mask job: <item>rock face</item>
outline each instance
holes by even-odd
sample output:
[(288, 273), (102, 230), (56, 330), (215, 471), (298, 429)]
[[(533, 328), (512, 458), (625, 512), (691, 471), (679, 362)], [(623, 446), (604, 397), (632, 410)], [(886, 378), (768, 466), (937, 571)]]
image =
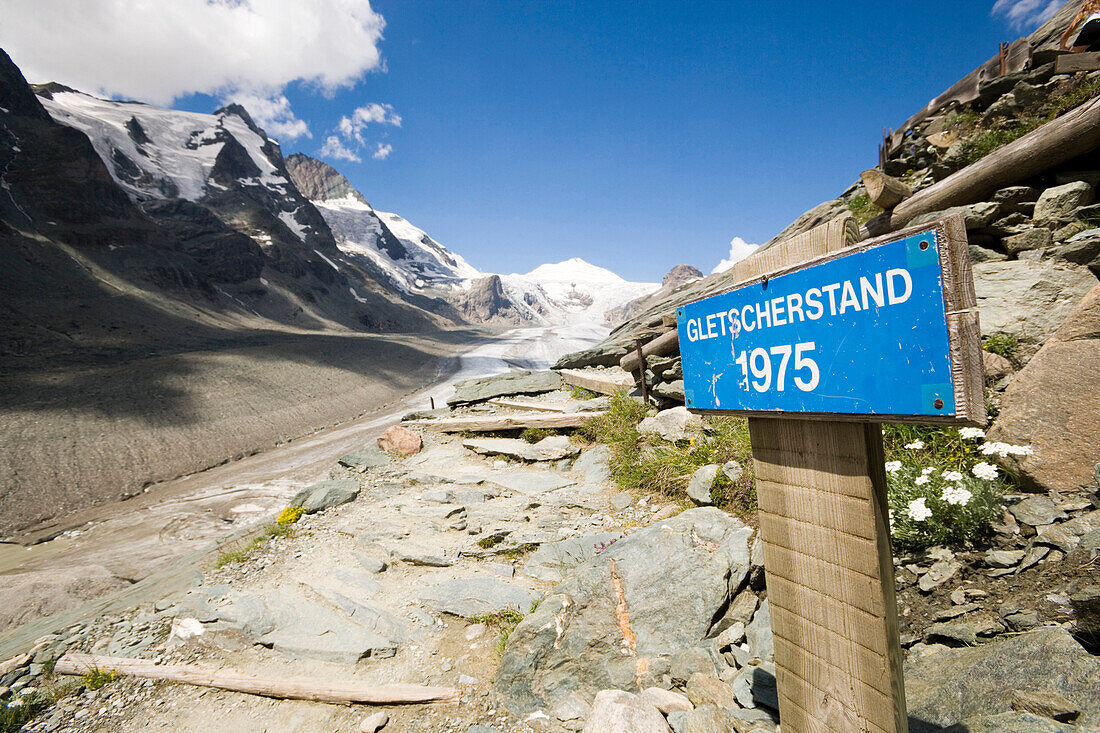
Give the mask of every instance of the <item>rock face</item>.
[(467, 380), (455, 384), (455, 393), (447, 402), (452, 406), (479, 402), (506, 395), (531, 395), (554, 391), (562, 387), (563, 383), (560, 375), (553, 371), (516, 371), (506, 374), (490, 377)]
[(1027, 691), (1048, 698), (1066, 698), (1081, 711), (1076, 730), (1089, 730), (1100, 724), (1100, 698), (1095, 693), (1100, 687), (1100, 660), (1087, 652), (1061, 627), (1044, 627), (1031, 632), (970, 648), (951, 649), (935, 647), (911, 651), (904, 668), (908, 710), (914, 733), (928, 732), (955, 725), (965, 725), (967, 730), (1032, 730), (1028, 728), (983, 726), (982, 719), (1010, 713), (1014, 697), (1008, 691)]
[(1001, 412), (989, 433), (990, 439), (1032, 446), (1034, 455), (1020, 457), (1019, 466), (1021, 475), (1036, 488), (1066, 490), (1091, 482), (1094, 468), (1100, 457), (1100, 414), (1097, 410), (1097, 397), (1100, 393), (1100, 286), (1094, 286), (1068, 317), (1064, 325), (1014, 378), (1003, 398)]
[(973, 266), (975, 286), (983, 334), (1003, 332), (1013, 335), (1023, 343), (1036, 346), (1041, 344), (1064, 323), (1071, 309), (1096, 283), (1096, 278), (1086, 267), (1045, 262), (1039, 263), (1016, 260), (1001, 262), (986, 262)]
[(589, 697), (601, 689), (612, 688), (639, 691), (655, 683), (669, 669), (674, 654), (702, 644), (710, 631), (712, 622), (743, 582), (749, 570), (749, 540), (753, 531), (716, 508), (705, 507), (686, 511), (671, 519), (653, 524), (617, 542), (572, 571), (511, 634), (496, 680), (496, 688), (511, 710), (521, 714), (549, 705), (573, 691)]
[(364, 204), (370, 205), (359, 191), (352, 186), (348, 179), (328, 164), (300, 153), (295, 153), (286, 157), (285, 164), (292, 179), (303, 195), (310, 200), (321, 200), (347, 198), (349, 197)]
[(441, 612), (466, 618), (513, 609), (524, 614), (538, 597), (536, 593), (488, 578), (472, 578), (445, 581), (425, 591), (420, 597), (431, 607)]

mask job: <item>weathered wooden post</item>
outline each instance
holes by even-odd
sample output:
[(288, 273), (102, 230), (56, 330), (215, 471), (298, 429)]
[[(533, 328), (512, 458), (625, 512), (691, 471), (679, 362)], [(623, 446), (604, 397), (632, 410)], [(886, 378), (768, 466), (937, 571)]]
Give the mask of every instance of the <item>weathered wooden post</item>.
[(984, 425), (986, 421), (976, 305), (962, 217), (955, 216), (861, 243), (853, 220), (845, 215), (737, 264), (739, 285), (729, 292), (677, 308), (687, 407), (694, 412), (749, 415), (775, 652), (781, 721), (785, 732), (842, 731), (901, 733), (908, 730), (899, 642), (880, 421)]

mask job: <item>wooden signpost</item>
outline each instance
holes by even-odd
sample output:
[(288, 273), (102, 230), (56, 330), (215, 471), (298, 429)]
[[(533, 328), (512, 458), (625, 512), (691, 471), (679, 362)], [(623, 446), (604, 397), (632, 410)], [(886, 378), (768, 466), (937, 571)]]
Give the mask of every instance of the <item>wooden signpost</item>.
[(986, 423), (977, 314), (962, 217), (956, 216), (861, 243), (853, 219), (845, 215), (736, 264), (739, 286), (732, 291), (678, 308), (679, 340), (689, 409), (695, 412), (748, 415), (755, 468), (783, 731), (834, 731), (903, 733), (907, 728), (880, 422)]

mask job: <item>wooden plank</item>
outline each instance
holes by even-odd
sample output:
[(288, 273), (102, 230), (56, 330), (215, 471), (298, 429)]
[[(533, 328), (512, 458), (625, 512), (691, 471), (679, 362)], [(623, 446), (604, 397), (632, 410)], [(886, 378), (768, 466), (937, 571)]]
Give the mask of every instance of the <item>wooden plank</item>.
[(546, 412), (563, 413), (568, 411), (568, 407), (550, 403), (527, 401), (501, 398), (488, 400), (487, 405), (539, 412)]
[[(642, 346), (642, 353), (646, 356), (667, 356), (679, 353), (678, 331), (674, 328)], [(637, 353), (631, 352), (620, 359), (620, 367), (627, 372), (632, 372), (638, 369), (639, 361)]]
[(981, 201), (995, 190), (1022, 181), (1078, 156), (1100, 148), (1100, 98), (1095, 98), (1079, 107), (996, 150), (983, 158), (901, 202), (892, 212), (889, 222), (890, 229), (897, 229), (922, 214)]
[[(868, 423), (751, 417), (749, 424), (757, 482), (773, 629), (776, 633), (775, 661), (784, 731), (864, 731), (876, 733), (905, 733), (907, 722), (886, 503), (886, 478), (879, 425)], [(803, 263), (852, 245), (854, 221), (845, 215), (736, 264), (741, 282)], [(822, 526), (807, 533), (806, 501)], [(956, 298), (965, 304), (965, 293)]]
[(487, 432), (533, 428), (573, 428), (582, 426), (594, 417), (606, 414), (606, 412), (595, 411), (576, 413), (544, 414), (526, 414), (477, 416), (450, 418), (415, 420), (404, 423), (405, 426), (418, 427), (445, 432)]
[(1059, 56), (1055, 59), (1055, 74), (1070, 74), (1078, 72), (1083, 72), (1092, 71), (1100, 69), (1100, 52), (1083, 52), (1079, 53), (1064, 54)]
[(560, 370), (563, 381), (568, 385), (584, 388), (601, 394), (610, 395), (622, 392), (629, 392), (634, 388), (635, 382), (634, 377), (628, 373), (613, 367), (605, 370), (584, 370), (564, 369)]
[(342, 704), (358, 703), (373, 704), (417, 703), (456, 699), (461, 694), (457, 689), (403, 684), (373, 685), (357, 681), (353, 682), (325, 681), (312, 677), (277, 677), (254, 675), (233, 670), (217, 669), (185, 664), (158, 664), (151, 660), (84, 654), (70, 652), (61, 657), (53, 669), (57, 674), (80, 675), (92, 670), (108, 670), (120, 675), (171, 681), (283, 699), (297, 699)]

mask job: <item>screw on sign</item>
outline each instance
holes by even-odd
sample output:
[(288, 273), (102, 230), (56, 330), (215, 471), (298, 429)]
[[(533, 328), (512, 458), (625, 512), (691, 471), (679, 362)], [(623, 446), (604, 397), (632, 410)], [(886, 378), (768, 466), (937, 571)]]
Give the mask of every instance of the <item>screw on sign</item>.
[(694, 412), (749, 416), (771, 611), (781, 718), (784, 731), (858, 731), (898, 733), (907, 731), (880, 421), (980, 425), (986, 422), (977, 312), (963, 219), (957, 215), (861, 243), (853, 220), (847, 214), (734, 265), (739, 285), (730, 291), (676, 309), (687, 406)]

